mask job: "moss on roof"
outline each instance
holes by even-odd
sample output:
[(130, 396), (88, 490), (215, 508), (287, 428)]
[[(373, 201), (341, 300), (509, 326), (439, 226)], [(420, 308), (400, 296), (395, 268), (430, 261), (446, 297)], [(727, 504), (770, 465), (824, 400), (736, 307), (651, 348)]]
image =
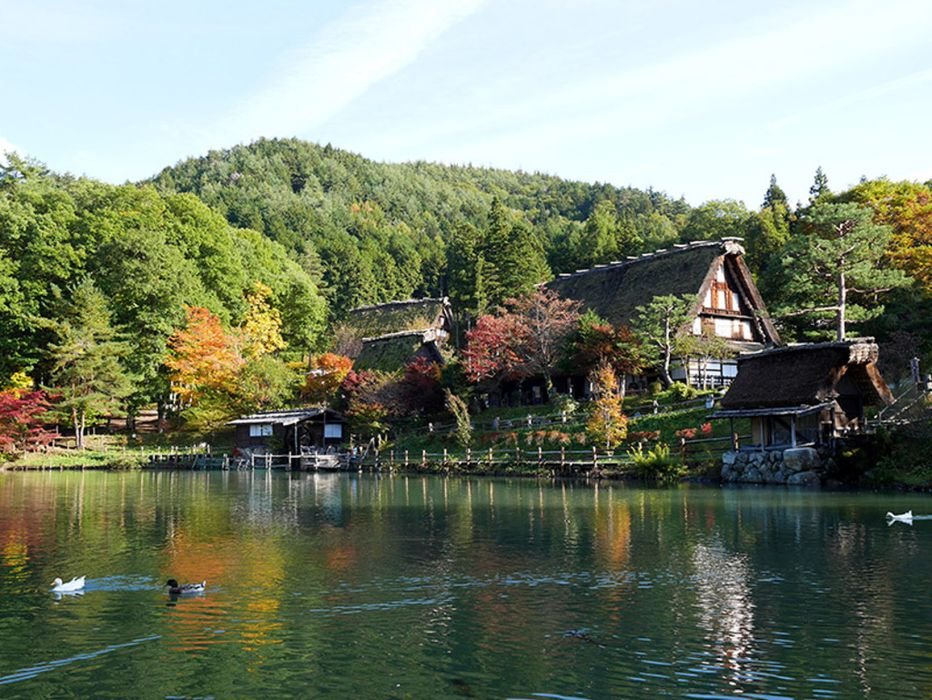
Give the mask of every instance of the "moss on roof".
[(648, 304), (657, 295), (698, 295), (714, 261), (725, 252), (721, 241), (703, 241), (661, 251), (638, 258), (622, 261), (559, 277), (546, 285), (564, 297), (579, 300), (587, 310), (591, 310), (615, 326), (630, 323), (637, 307)]
[(362, 349), (354, 364), (354, 369), (392, 372), (401, 370), (417, 357), (424, 356), (435, 361), (442, 362), (442, 357), (433, 339), (433, 333), (429, 330), (419, 330), (394, 333), (364, 340)]
[(429, 328), (441, 328), (444, 324), (444, 315), (448, 312), (449, 302), (443, 298), (427, 298), (423, 299), (390, 302), (376, 305), (360, 307), (350, 311), (347, 320), (347, 325), (355, 329), (360, 337), (370, 337)]

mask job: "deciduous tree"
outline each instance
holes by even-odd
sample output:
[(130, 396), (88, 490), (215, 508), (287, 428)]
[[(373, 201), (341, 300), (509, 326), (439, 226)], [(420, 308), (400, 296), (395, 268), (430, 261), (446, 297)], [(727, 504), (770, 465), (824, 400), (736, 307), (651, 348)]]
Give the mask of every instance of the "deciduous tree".
[(604, 360), (588, 375), (593, 394), (593, 399), (586, 428), (587, 434), (594, 443), (602, 445), (607, 449), (613, 449), (627, 437), (627, 418), (622, 411), (622, 398), (619, 393), (619, 386), (615, 372), (608, 360)]

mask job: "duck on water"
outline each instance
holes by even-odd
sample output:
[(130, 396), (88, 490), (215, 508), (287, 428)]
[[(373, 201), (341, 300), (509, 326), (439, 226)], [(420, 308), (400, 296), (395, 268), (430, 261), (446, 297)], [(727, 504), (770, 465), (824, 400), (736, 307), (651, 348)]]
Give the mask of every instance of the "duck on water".
[(206, 580), (199, 583), (191, 583), (179, 584), (177, 580), (173, 579), (169, 579), (166, 583), (168, 593), (173, 596), (182, 595), (186, 595), (203, 593), (206, 588)]

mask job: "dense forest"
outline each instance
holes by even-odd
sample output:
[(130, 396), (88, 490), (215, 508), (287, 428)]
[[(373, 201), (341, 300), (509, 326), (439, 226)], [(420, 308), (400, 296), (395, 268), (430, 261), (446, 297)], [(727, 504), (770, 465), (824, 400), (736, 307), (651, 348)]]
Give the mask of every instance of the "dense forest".
[[(816, 172), (808, 202), (790, 204), (775, 178), (761, 186), (762, 204), (755, 210), (728, 198), (693, 206), (657, 191), (569, 181), (548, 175), (426, 163), (384, 164), (338, 149), (295, 140), (262, 140), (175, 164), (145, 182), (117, 186), (50, 172), (44, 165), (12, 155), (0, 172), (0, 384), (55, 388), (76, 423), (113, 410), (134, 410), (151, 403), (185, 409), (199, 403), (211, 423), (208, 396), (218, 385), (241, 387), (219, 414), (271, 405), (294, 396), (309, 358), (329, 348), (330, 332), (357, 305), (411, 297), (449, 295), (460, 313), (478, 317), (554, 275), (691, 240), (743, 237), (750, 266), (786, 340), (825, 338), (835, 333), (838, 272), (846, 273), (846, 335), (874, 334), (885, 344), (886, 367), (896, 379), (914, 354), (929, 359), (932, 336), (932, 191), (929, 183), (865, 180), (845, 192), (833, 193), (821, 168)], [(195, 358), (207, 352), (194, 330), (231, 350), (217, 366), (198, 367)], [(188, 382), (179, 387), (178, 372), (187, 372)], [(844, 219), (851, 231), (833, 223)]]

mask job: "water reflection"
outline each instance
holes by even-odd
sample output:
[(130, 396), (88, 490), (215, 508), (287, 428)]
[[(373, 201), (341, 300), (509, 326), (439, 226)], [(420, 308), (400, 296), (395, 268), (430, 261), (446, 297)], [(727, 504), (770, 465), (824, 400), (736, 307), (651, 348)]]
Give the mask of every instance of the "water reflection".
[[(636, 489), (616, 484), (279, 473), (261, 471), (212, 473), (80, 473), (0, 474), (0, 618), (0, 675), (23, 696), (105, 693), (138, 684), (140, 695), (292, 695), (400, 697), (471, 692), (481, 697), (769, 696), (929, 696), (932, 691), (932, 610), (924, 583), (931, 572), (929, 527), (887, 528), (882, 514), (900, 504), (887, 495), (799, 493), (785, 490)], [(55, 601), (43, 585), (61, 570), (89, 573), (88, 594)], [(168, 578), (209, 581), (206, 595), (170, 601), (160, 583)]]

